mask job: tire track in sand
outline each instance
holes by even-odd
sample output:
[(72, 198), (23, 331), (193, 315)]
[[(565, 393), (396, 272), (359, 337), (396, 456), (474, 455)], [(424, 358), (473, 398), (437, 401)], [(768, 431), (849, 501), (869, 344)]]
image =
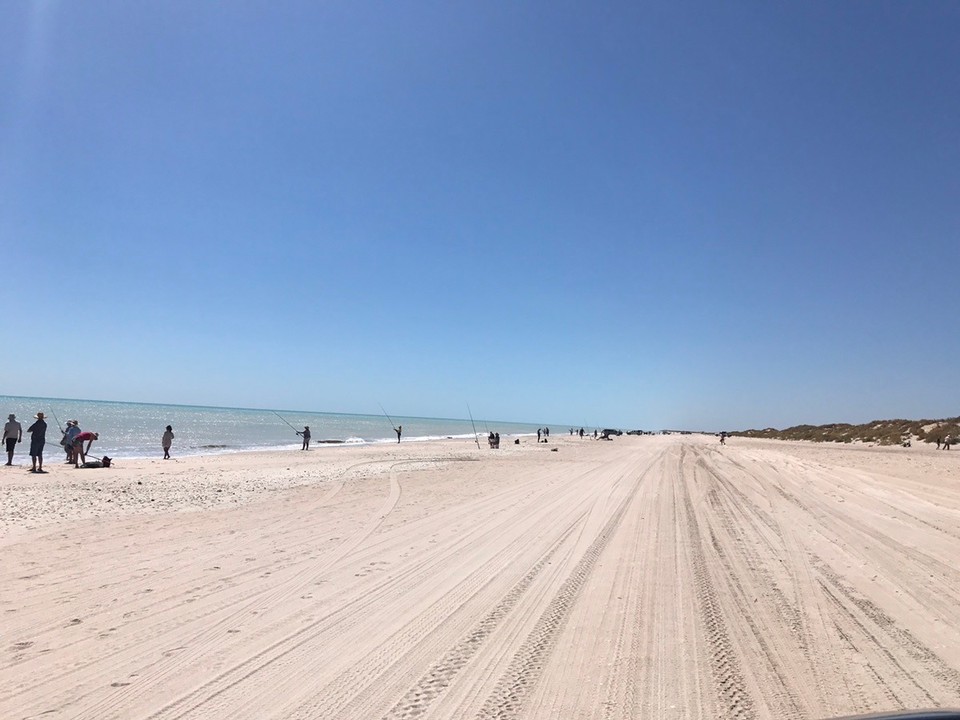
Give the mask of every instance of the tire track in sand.
[(582, 556), (517, 652), (478, 714), (478, 718), (493, 718), (504, 720), (518, 717), (531, 691), (538, 681), (559, 634), (580, 592), (606, 546), (619, 527), (627, 510), (636, 494), (640, 484), (638, 480)]
[(710, 664), (718, 699), (720, 717), (742, 720), (753, 720), (756, 716), (754, 703), (748, 692), (724, 619), (724, 614), (707, 568), (703, 547), (703, 541), (690, 497), (688, 485), (683, 479), (682, 467), (684, 451), (680, 456), (682, 492), (691, 551), (696, 596), (710, 649)]
[[(401, 493), (401, 487), (395, 472), (391, 472), (389, 494), (381, 507), (373, 514), (368, 522), (344, 541), (333, 555), (317, 566), (310, 566), (270, 591), (246, 600), (241, 608), (200, 634), (203, 639), (201, 643), (191, 648), (187, 659), (202, 657), (222, 636), (226, 635), (228, 623), (253, 609), (262, 609), (281, 602), (283, 598), (297, 593), (302, 586), (311, 582), (350, 553), (373, 533), (399, 501)], [(310, 630), (322, 621), (318, 620), (273, 644), (239, 664), (224, 671), (194, 691), (173, 701), (151, 715), (151, 719), (164, 716), (209, 686), (222, 682), (225, 677), (230, 676), (294, 638)], [(117, 711), (129, 703), (130, 699), (125, 690), (132, 694), (136, 686), (131, 685), (112, 695), (87, 710), (91, 717), (101, 717)], [(162, 679), (182, 665), (184, 654), (175, 655), (165, 661), (156, 678)], [(404, 463), (395, 463), (392, 467)]]

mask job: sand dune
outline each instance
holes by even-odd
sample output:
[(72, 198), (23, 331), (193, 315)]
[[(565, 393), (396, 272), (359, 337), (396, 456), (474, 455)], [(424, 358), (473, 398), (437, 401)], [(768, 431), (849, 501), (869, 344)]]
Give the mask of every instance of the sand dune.
[(304, 718), (813, 718), (900, 708), (960, 705), (960, 454), (925, 448), (851, 448), (735, 439), (722, 448), (713, 437), (623, 437), (610, 442), (561, 438), (491, 451), (460, 441), (121, 463), (116, 469), (81, 471), (56, 466), (44, 477), (9, 469), (0, 475), (0, 718)]

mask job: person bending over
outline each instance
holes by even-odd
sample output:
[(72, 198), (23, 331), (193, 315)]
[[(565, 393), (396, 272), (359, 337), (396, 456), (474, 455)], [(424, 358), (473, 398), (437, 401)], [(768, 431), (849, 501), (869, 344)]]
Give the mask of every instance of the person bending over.
[[(88, 454), (93, 441), (98, 440), (100, 434), (92, 432), (85, 431), (78, 434), (74, 440), (74, 449), (75, 467), (79, 468), (82, 463), (86, 464), (86, 455)], [(86, 442), (86, 448), (84, 448), (84, 442)]]

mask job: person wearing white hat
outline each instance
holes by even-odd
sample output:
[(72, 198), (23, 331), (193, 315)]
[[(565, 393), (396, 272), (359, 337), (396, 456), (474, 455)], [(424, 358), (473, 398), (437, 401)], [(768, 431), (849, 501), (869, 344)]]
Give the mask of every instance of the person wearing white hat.
[(70, 419), (66, 421), (66, 428), (61, 443), (66, 451), (66, 462), (74, 465), (75, 461), (74, 446), (73, 448), (75, 437), (80, 434), (81, 430), (78, 425), (78, 421)]
[(15, 413), (8, 416), (8, 422), (4, 425), (3, 438), (8, 456), (7, 466), (11, 466), (13, 458), (15, 444), (22, 442), (22, 426), (16, 419)]
[(31, 443), (30, 452), (32, 463), (31, 472), (43, 472), (43, 450), (45, 443), (45, 436), (47, 425), (45, 421), (43, 412), (38, 412), (35, 416), (36, 422), (31, 425), (27, 430), (31, 435)]

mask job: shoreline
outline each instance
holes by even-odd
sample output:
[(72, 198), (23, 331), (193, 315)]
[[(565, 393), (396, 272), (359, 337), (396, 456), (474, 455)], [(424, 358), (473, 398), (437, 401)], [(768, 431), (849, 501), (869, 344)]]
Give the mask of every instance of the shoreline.
[[(437, 463), (467, 454), (478, 460), (495, 452), (506, 456), (537, 447), (535, 443), (507, 444), (492, 452), (482, 440), (480, 451), (472, 438), (453, 438), (328, 445), (303, 451), (298, 447), (287, 449), (247, 449), (230, 452), (172, 456), (168, 461), (158, 456), (139, 458), (115, 458), (110, 468), (77, 468), (63, 461), (60, 451), (55, 462), (45, 456), (44, 473), (30, 473), (30, 457), (17, 454), (14, 466), (0, 468), (0, 547), (30, 532), (76, 520), (169, 512), (200, 512), (261, 502), (289, 489), (330, 485), (354, 466), (416, 461)], [(91, 457), (101, 457), (94, 447)]]

